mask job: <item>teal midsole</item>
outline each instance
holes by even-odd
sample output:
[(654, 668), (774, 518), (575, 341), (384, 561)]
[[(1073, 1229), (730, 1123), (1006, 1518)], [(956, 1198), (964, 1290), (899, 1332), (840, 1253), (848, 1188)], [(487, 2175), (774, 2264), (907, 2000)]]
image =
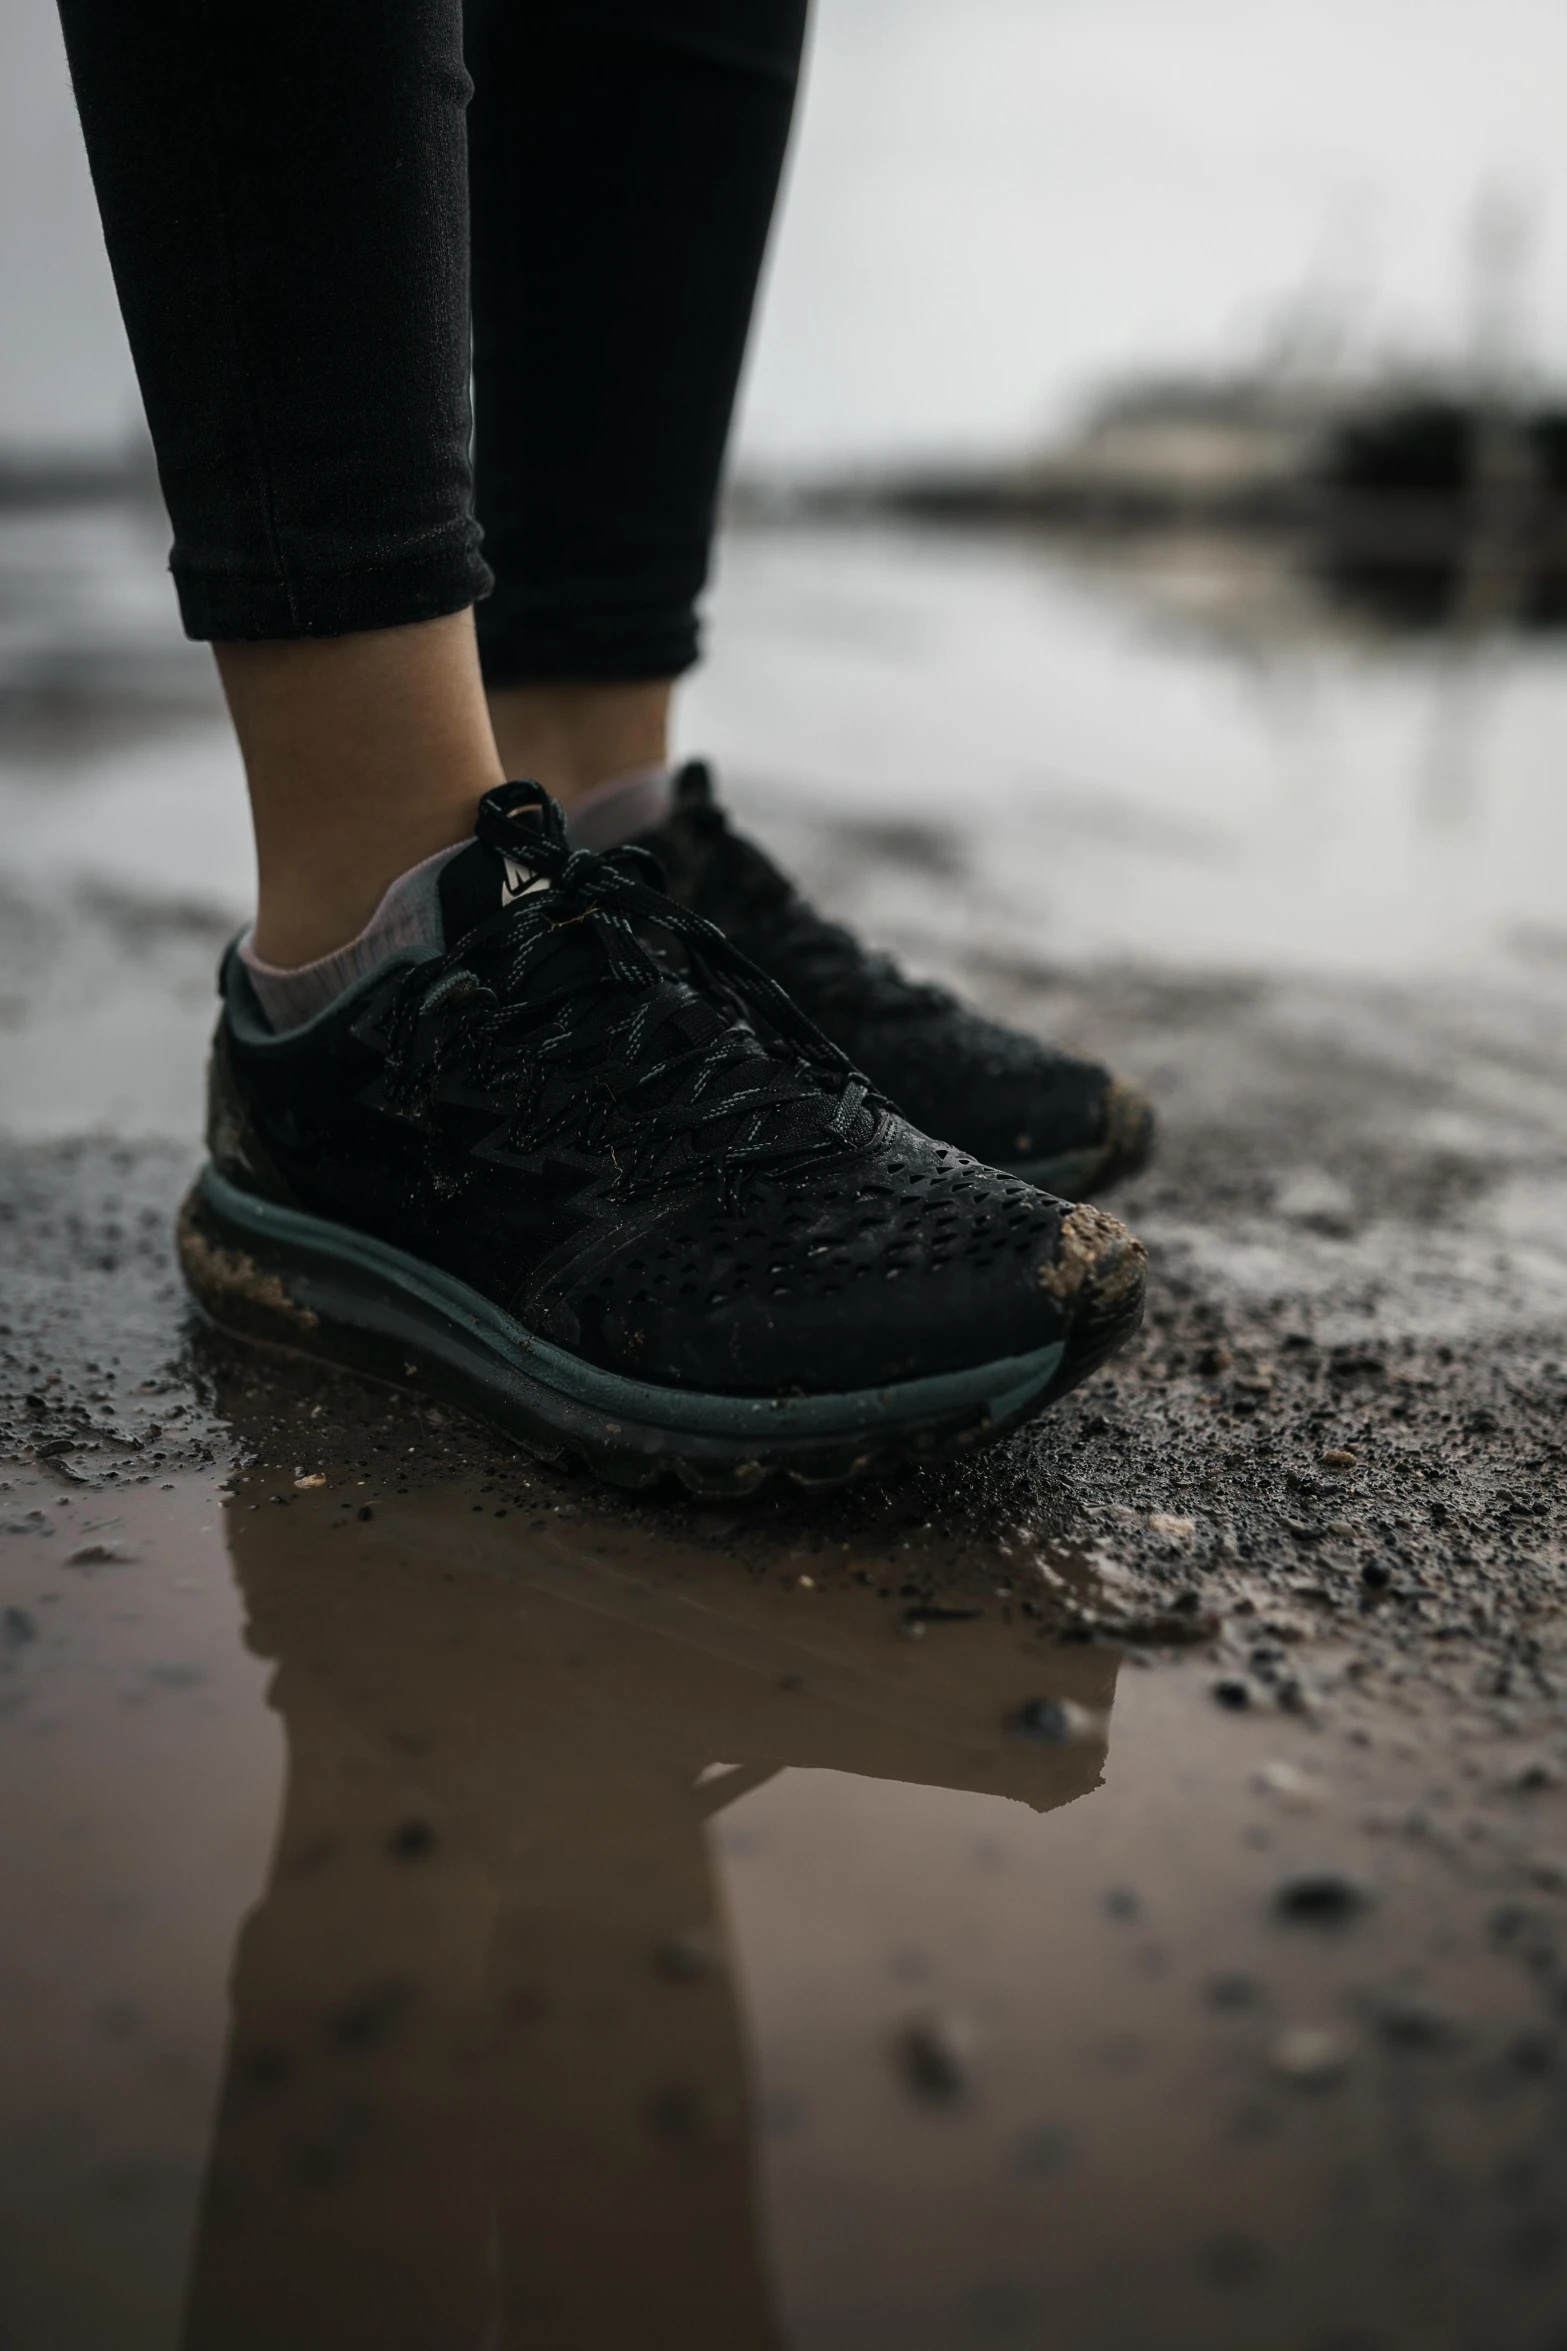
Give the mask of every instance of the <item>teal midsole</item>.
[(967, 1412), (997, 1423), (1011, 1418), (1049, 1385), (1063, 1362), (1063, 1339), (1023, 1355), (878, 1387), (815, 1395), (771, 1397), (706, 1393), (641, 1381), (604, 1369), (531, 1333), (511, 1315), (456, 1278), (369, 1235), (244, 1192), (208, 1165), (196, 1189), (228, 1242), (247, 1246), (282, 1273), (291, 1300), (328, 1323), (346, 1321), (389, 1338), (409, 1332), (409, 1313), (425, 1338), (438, 1347), (444, 1334), (563, 1400), (622, 1421), (688, 1435), (770, 1445), (788, 1439), (886, 1433)]

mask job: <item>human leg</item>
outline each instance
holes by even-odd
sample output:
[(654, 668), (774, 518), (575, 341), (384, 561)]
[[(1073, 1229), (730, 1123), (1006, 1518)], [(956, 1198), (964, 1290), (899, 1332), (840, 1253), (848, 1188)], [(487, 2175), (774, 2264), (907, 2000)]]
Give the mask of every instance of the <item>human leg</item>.
[[(1137, 1323), (1142, 1254), (1118, 1225), (987, 1174), (915, 1133), (722, 937), (649, 884), (643, 864), (574, 853), (559, 808), (534, 785), (493, 789), (466, 610), (483, 578), (467, 503), (463, 236), (451, 204), (465, 81), (439, 0), (387, 14), (367, 0), (294, 0), (213, 21), (193, 0), (159, 0), (146, 61), (105, 0), (66, 0), (83, 112), (176, 533), (175, 566), (188, 628), (217, 639), (278, 901), (262, 937), (280, 954), (342, 937), (337, 953), (278, 971), (244, 950), (225, 959), (205, 1168), (181, 1216), (181, 1258), (195, 1296), (223, 1323), (476, 1404), (525, 1439), (641, 1486), (676, 1470), (699, 1490), (741, 1491), (778, 1468), (814, 1482), (1001, 1434), (1076, 1385)], [(346, 937), (386, 864), (413, 852), (367, 932)], [(667, 637), (632, 676), (656, 684), (674, 657)], [(188, 187), (165, 157), (181, 138), (197, 151)], [(648, 946), (661, 927), (679, 959)]]
[(944, 995), (914, 986), (811, 908), (758, 848), (724, 824), (705, 779), (667, 775), (669, 684), (696, 656), (695, 600), (706, 577), (722, 452), (785, 143), (804, 20), (798, 0), (742, 11), (720, 0), (665, 0), (633, 10), (620, 0), (552, 0), (527, 12), (500, 0), (469, 0), (469, 52), (476, 71), (473, 174), (479, 487), (497, 589), (479, 615), (479, 634), (497, 739), (508, 773), (539, 776), (572, 812), (576, 836), (595, 849), (641, 838), (659, 854), (674, 890), (735, 938), (920, 1125), (1073, 1194), (1109, 1183), (1146, 1159), (1153, 1126), (1146, 1103), (1102, 1068), (981, 1019)]
[(468, 54), (477, 87), (471, 122), (479, 500), (498, 587), (479, 614), (480, 651), (506, 770), (536, 776), (567, 805), (609, 777), (666, 760), (669, 683), (693, 663), (727, 433), (790, 125), (806, 19), (801, 0), (536, 0), (468, 0)]
[(297, 966), (326, 955), (364, 928), (389, 885), (413, 865), (470, 834), (482, 794), (502, 780), (480, 680), (469, 610), (420, 623), (330, 638), (224, 644), (215, 652), (249, 779), (257, 851), (258, 905), (252, 946), (273, 965)]
[(62, 21), (106, 235), (175, 533), (171, 564), (188, 634), (213, 640), (251, 781), (262, 888), (257, 938), (281, 962), (315, 957), (355, 933), (396, 873), (471, 829), (479, 797), (500, 775), (482, 698), (468, 607), (489, 585), (472, 510), (467, 313), (467, 203), (460, 0), (415, 0), (388, 12), (365, 0), (270, 0), (266, 9), (212, 10), (196, 0), (62, 0)]
[[(576, 809), (588, 796), (618, 778), (668, 776), (671, 705), (675, 680), (611, 682), (588, 680), (543, 681), (490, 690), (489, 709), (502, 762), (508, 774), (538, 778), (567, 809)], [(667, 784), (655, 804), (652, 822), (663, 814), (669, 798)]]

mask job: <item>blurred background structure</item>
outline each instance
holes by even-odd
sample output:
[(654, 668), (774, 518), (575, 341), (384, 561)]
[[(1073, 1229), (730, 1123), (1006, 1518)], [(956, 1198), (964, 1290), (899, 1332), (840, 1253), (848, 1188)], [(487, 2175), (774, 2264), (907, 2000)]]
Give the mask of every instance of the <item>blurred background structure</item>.
[[(1500, 188), (1526, 208), (1533, 228), (1522, 354), (1543, 371), (1567, 370), (1567, 306), (1550, 293), (1567, 280), (1567, 165), (1558, 122), (1567, 24), (1538, 0), (1002, 0), (818, 0), (813, 65), (741, 437), (748, 462), (798, 471), (866, 459), (1017, 454), (1060, 432), (1100, 386), (1177, 370), (1226, 372), (1287, 347), (1299, 363), (1338, 360), (1347, 346), (1403, 363), (1461, 364), (1472, 332), (1466, 244), (1478, 194)], [(137, 409), (48, 0), (10, 0), (0, 38), (0, 447), (102, 456), (135, 434)]]

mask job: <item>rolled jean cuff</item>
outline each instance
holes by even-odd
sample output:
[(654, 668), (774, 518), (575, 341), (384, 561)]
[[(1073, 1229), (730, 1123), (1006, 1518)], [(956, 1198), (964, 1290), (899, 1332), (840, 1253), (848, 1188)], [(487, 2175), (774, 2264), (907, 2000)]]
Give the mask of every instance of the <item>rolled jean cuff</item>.
[(194, 639), (219, 642), (335, 637), (415, 623), (464, 610), (489, 594), (495, 578), (478, 551), (476, 530), (466, 525), (462, 534), (437, 545), (426, 544), (352, 572), (321, 577), (240, 574), (190, 562), (176, 548), (171, 563), (185, 634)]
[(494, 688), (553, 682), (637, 682), (677, 677), (695, 665), (700, 655), (700, 624), (687, 601), (675, 609), (651, 609), (641, 604), (617, 610), (598, 603), (578, 611), (560, 605), (548, 610), (523, 608), (515, 595), (507, 596), (504, 575), (500, 590), (483, 605), (476, 616), (480, 656), (486, 684)]

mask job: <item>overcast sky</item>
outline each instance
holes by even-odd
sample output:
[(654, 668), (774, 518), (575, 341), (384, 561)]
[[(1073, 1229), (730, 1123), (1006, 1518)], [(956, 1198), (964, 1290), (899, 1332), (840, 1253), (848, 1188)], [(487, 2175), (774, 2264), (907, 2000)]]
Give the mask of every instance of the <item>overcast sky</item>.
[[(1509, 190), (1535, 223), (1525, 282), (1527, 334), (1536, 359), (1567, 374), (1567, 7), (1559, 0), (818, 0), (813, 62), (746, 402), (743, 439), (752, 455), (783, 460), (1016, 443), (1054, 425), (1095, 381), (1146, 365), (1214, 362), (1252, 349), (1272, 314), (1307, 286), (1375, 341), (1453, 347), (1464, 331), (1466, 226), (1482, 187)], [(106, 274), (50, 0), (4, 0), (0, 8), (0, 441), (103, 442), (135, 423), (135, 392)]]

